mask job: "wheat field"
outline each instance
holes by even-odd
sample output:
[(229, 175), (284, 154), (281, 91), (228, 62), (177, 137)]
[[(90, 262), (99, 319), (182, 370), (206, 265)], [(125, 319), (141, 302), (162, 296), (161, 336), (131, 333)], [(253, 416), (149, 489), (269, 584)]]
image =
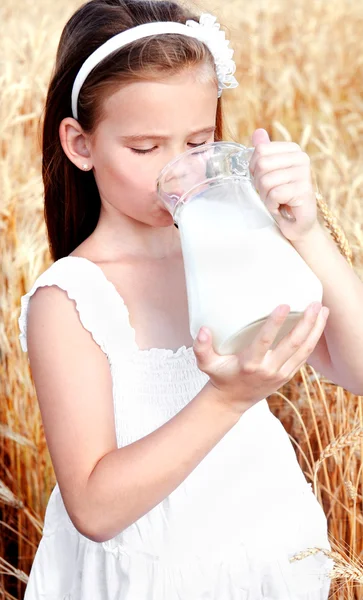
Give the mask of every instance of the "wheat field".
[[(41, 535), (45, 508), (55, 481), (26, 354), (21, 352), (17, 320), (20, 309), (20, 297), (29, 290), (37, 276), (50, 265), (43, 216), (39, 122), (60, 33), (67, 19), (80, 2), (68, 0), (57, 3), (46, 0), (15, 2), (3, 0), (0, 9), (1, 36), (0, 41), (0, 161), (0, 251), (1, 255), (0, 302), (0, 599), (22, 598), (33, 558)], [(324, 200), (319, 202), (321, 218), (350, 264), (363, 280), (363, 3), (359, 0), (258, 0), (254, 2), (227, 0), (223, 3), (204, 0), (194, 5), (199, 10), (213, 12), (226, 27), (234, 49), (239, 87), (225, 95), (224, 102), (229, 138), (249, 145), (255, 127), (266, 127), (272, 140), (294, 140), (310, 155), (317, 187)], [(326, 380), (307, 365), (283, 388), (269, 398), (270, 407), (287, 429), (306, 477), (311, 483), (327, 515), (335, 565), (331, 573), (332, 583), (331, 599), (356, 600), (363, 598), (363, 400)], [(301, 549), (299, 560), (318, 549)]]

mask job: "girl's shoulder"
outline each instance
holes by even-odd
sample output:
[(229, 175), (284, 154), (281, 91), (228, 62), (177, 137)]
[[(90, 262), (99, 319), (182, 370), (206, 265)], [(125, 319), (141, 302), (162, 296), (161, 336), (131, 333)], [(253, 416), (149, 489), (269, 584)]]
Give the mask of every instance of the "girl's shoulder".
[(38, 287), (50, 285), (57, 285), (67, 290), (75, 287), (77, 288), (82, 281), (82, 287), (87, 283), (89, 288), (97, 278), (99, 268), (96, 264), (85, 258), (76, 256), (66, 256), (54, 262), (38, 276), (28, 293), (26, 295), (32, 295)]
[(67, 256), (56, 261), (43, 272), (37, 278), (29, 291), (21, 297), (21, 309), (18, 321), (20, 332), (19, 338), (23, 351), (27, 352), (27, 320), (30, 299), (40, 287), (55, 286), (66, 292), (70, 301), (74, 301), (81, 323), (92, 335), (95, 340), (108, 355), (112, 349), (117, 339), (119, 344), (121, 339), (128, 345), (133, 343), (132, 335), (133, 331), (128, 325), (128, 315), (126, 306), (114, 287), (106, 278), (101, 269), (94, 263), (87, 259), (76, 256)]
[(67, 292), (68, 297), (76, 301), (83, 301), (86, 297), (99, 290), (100, 286), (100, 280), (97, 265), (84, 258), (72, 256), (68, 256), (57, 260), (53, 263), (37, 277), (29, 291), (21, 297), (21, 302), (22, 308), (27, 307), (31, 298), (40, 287), (55, 286)]

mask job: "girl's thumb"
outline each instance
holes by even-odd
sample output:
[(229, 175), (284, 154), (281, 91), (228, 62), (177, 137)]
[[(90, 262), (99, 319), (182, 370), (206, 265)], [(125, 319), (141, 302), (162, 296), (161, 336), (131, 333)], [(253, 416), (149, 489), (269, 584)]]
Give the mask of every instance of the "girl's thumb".
[(257, 146), (258, 144), (265, 143), (269, 143), (270, 139), (268, 133), (265, 129), (260, 128), (255, 130), (252, 137), (252, 142), (253, 146)]
[(198, 334), (197, 339), (198, 342), (204, 343), (208, 341), (209, 339), (209, 331), (207, 328), (203, 327), (201, 327)]
[(198, 362), (198, 366), (201, 370), (209, 364), (211, 359), (211, 354), (213, 354), (211, 343), (211, 335), (209, 330), (205, 327), (201, 327), (196, 338), (194, 342), (193, 349), (196, 356)]

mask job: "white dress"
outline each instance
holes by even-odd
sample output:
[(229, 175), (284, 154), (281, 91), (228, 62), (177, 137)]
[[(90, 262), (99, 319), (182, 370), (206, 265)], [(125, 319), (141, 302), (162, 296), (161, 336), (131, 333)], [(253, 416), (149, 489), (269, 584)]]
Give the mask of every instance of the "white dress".
[[(32, 565), (24, 600), (327, 600), (332, 562), (321, 553), (290, 563), (289, 556), (313, 546), (329, 548), (325, 515), (304, 476), (287, 433), (281, 423), (270, 411), (266, 400), (262, 400), (244, 414), (235, 425), (176, 489), (153, 509), (113, 538), (101, 543), (94, 542), (79, 533), (66, 512), (58, 484), (53, 488), (46, 510), (43, 534)], [(29, 299), (38, 287), (55, 285), (64, 290), (76, 304), (81, 322), (107, 356), (112, 374), (115, 418), (118, 447), (123, 447), (145, 436), (172, 418), (201, 390), (209, 377), (199, 370), (192, 348), (139, 350), (126, 305), (114, 286), (96, 264), (84, 258), (68, 256), (55, 262), (38, 278), (29, 292), (21, 298), (20, 339), (23, 351), (27, 351), (26, 324)]]

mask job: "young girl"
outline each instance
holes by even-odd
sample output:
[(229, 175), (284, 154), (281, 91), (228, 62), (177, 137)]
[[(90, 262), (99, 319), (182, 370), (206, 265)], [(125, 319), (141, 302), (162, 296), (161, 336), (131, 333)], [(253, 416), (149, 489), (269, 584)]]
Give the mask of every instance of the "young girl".
[[(24, 600), (327, 600), (331, 562), (321, 553), (293, 563), (289, 558), (308, 547), (329, 547), (326, 518), (302, 472), (285, 429), (271, 413), (265, 398), (286, 383), (307, 360), (330, 380), (362, 394), (363, 380), (360, 364), (363, 342), (360, 314), (363, 298), (363, 286), (318, 222), (307, 157), (296, 144), (271, 142), (263, 129), (254, 132), (251, 169), (262, 199), (279, 220), (282, 231), (309, 264), (324, 284), (324, 303), (309, 306), (295, 329), (273, 350), (269, 349), (289, 311), (289, 306), (277, 307), (251, 346), (243, 354), (220, 357), (213, 349), (210, 330), (195, 340), (190, 337), (185, 282), (179, 232), (157, 195), (155, 181), (166, 162), (191, 147), (222, 139), (221, 90), (236, 85), (231, 51), (212, 15), (197, 17), (171, 1), (91, 0), (73, 15), (62, 34), (46, 104), (43, 146), (43, 175), (45, 190), (45, 216), (53, 262), (21, 300), (20, 340), (29, 357), (47, 441), (57, 480), (46, 510), (43, 534), (31, 570)], [(280, 204), (289, 204), (296, 221), (286, 221), (278, 211)]]

